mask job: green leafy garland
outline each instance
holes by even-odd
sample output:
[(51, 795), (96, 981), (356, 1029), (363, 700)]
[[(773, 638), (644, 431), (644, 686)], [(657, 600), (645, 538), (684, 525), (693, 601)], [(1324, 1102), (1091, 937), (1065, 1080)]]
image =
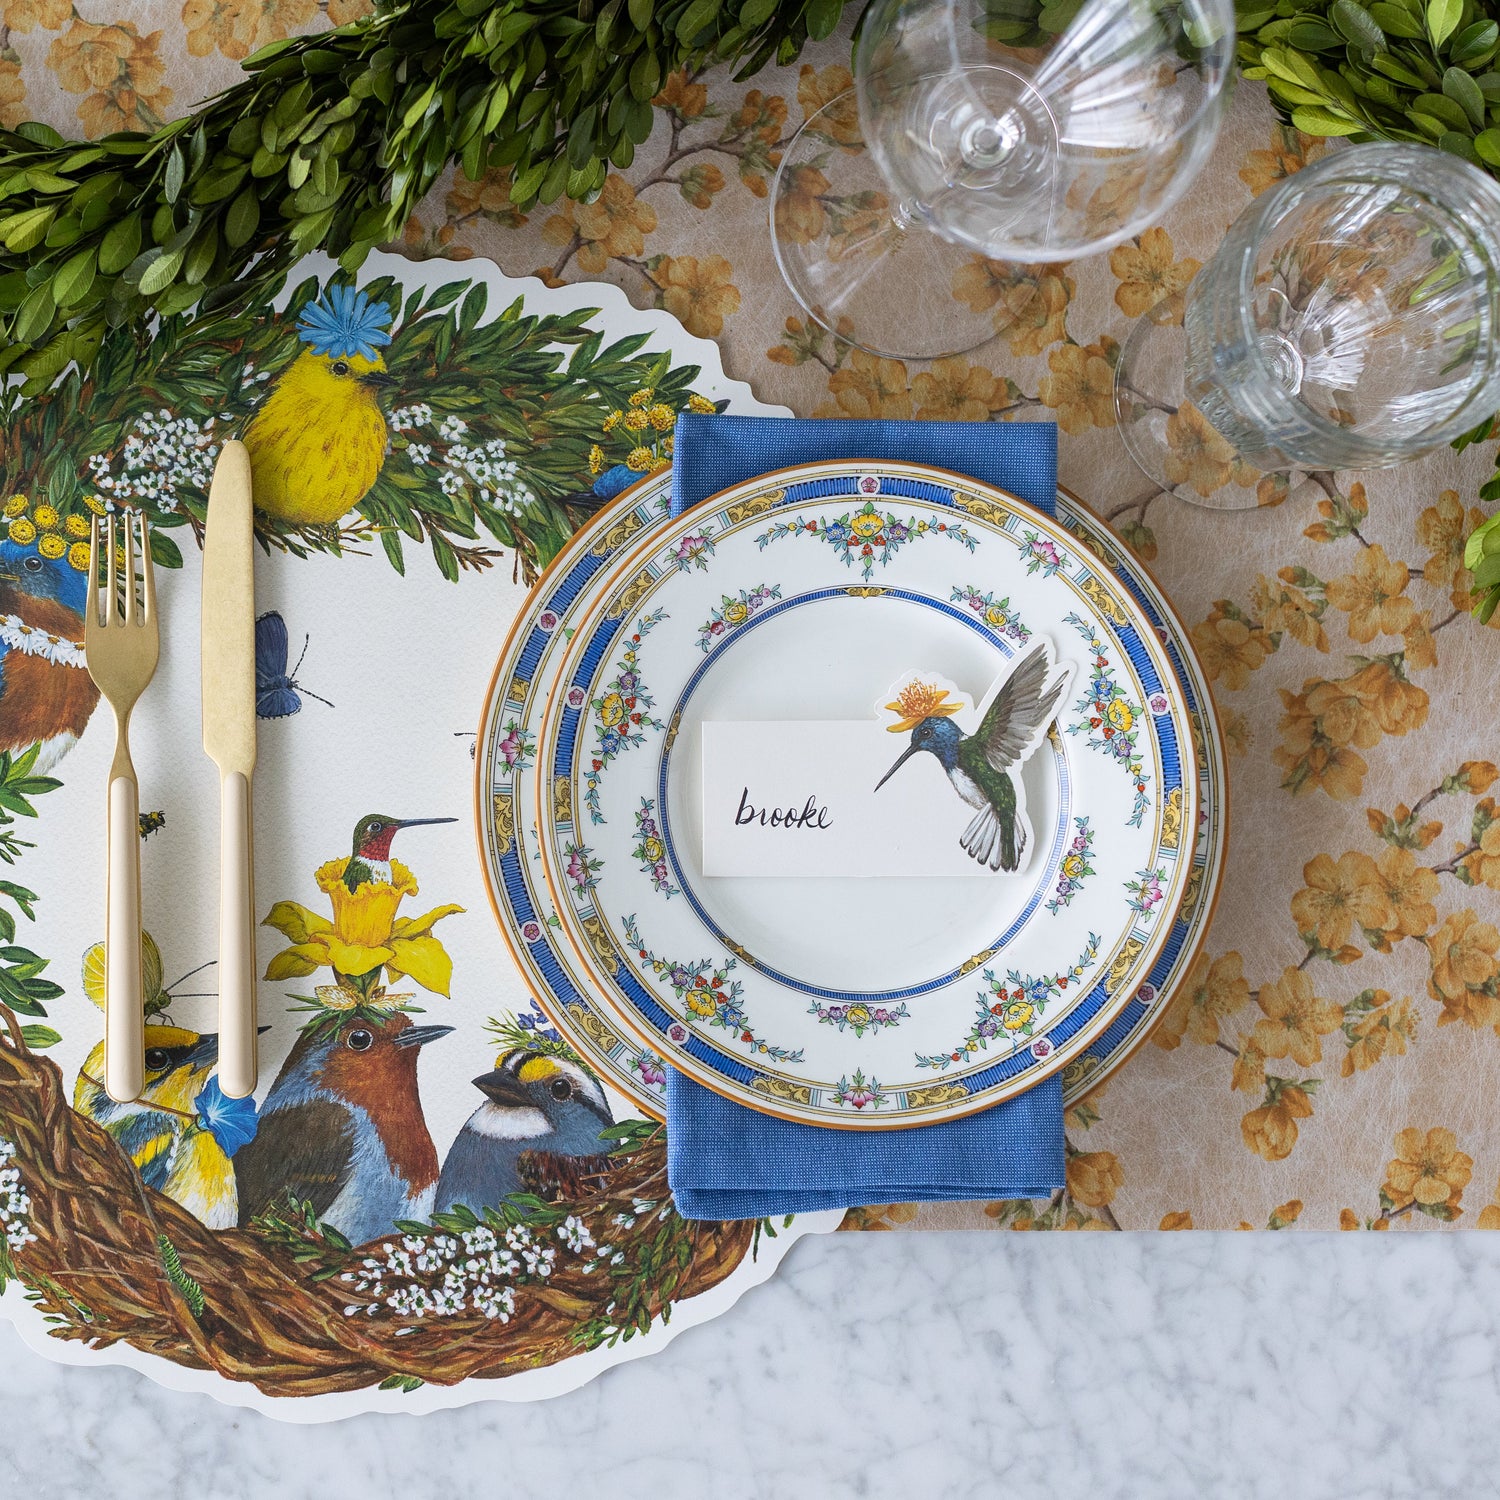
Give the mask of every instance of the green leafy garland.
[(740, 61), (748, 75), (773, 58), (789, 63), (807, 40), (832, 33), (842, 0), (383, 0), (375, 14), (334, 30), (274, 44), (245, 61), (246, 78), (187, 117), (149, 133), (122, 133), (89, 143), (72, 142), (36, 122), (0, 133), (0, 373), (19, 370), (33, 390), (44, 388), (72, 361), (88, 368), (110, 326), (230, 305), (272, 284), (297, 257), (323, 247), (354, 271), (374, 247), (397, 238), (415, 206), (453, 160), (476, 181), (488, 167), (512, 170), (511, 198), (519, 206), (598, 194), (610, 164), (625, 169), (653, 127), (652, 99), (672, 71), (720, 60)]
[[(1293, 126), (1313, 136), (1413, 142), (1435, 146), (1500, 176), (1500, 24), (1492, 6), (1469, 0), (1367, 0), (1237, 0), (1240, 57), (1246, 77), (1264, 79), (1276, 106)], [(1473, 574), (1474, 614), (1484, 624), (1500, 605), (1500, 516), (1497, 512), (1469, 536), (1464, 561)], [(1500, 418), (1486, 420), (1454, 444), (1456, 449), (1500, 436)], [(1479, 489), (1481, 500), (1500, 500), (1499, 471)]]

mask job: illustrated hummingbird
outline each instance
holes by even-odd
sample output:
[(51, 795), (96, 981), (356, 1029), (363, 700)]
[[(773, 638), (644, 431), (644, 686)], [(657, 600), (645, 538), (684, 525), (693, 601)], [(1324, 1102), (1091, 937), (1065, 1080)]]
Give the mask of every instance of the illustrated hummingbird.
[(613, 1123), (602, 1088), (572, 1061), (518, 1046), (499, 1055), (495, 1069), (472, 1080), (485, 1099), (465, 1123), (446, 1155), (434, 1200), (434, 1211), (445, 1212), (462, 1203), (476, 1212), (498, 1205), (508, 1194), (526, 1192), (548, 1199), (578, 1196), (592, 1179), (608, 1170), (608, 1146), (599, 1133)]
[(401, 820), (382, 814), (369, 814), (359, 819), (354, 830), (351, 856), (342, 878), (347, 889), (352, 893), (364, 882), (392, 884), (390, 861), (391, 844), (396, 833), (403, 828), (455, 822), (453, 817), (411, 819)]
[(65, 557), (43, 556), (37, 539), (24, 545), (0, 540), (0, 748), (16, 754), (34, 744), (41, 746), (33, 769), (39, 773), (51, 767), (81, 735), (100, 695), (85, 667), (82, 643), (87, 580)]
[(912, 729), (910, 743), (875, 788), (877, 792), (911, 756), (923, 750), (935, 755), (959, 797), (978, 811), (960, 838), (961, 845), (972, 858), (993, 870), (1016, 871), (1028, 842), (1029, 828), (1018, 787), (1019, 766), (1043, 740), (1067, 686), (1073, 668), (1055, 664), (1050, 644), (1045, 639), (1017, 662), (985, 713), (976, 734), (966, 736), (948, 716), (955, 708), (941, 704), (942, 693), (929, 694), (926, 713)]
[(318, 1217), (358, 1246), (389, 1230), (397, 1219), (425, 1217), (430, 1211), (440, 1168), (418, 1094), (417, 1063), (421, 1048), (454, 1030), (448, 1025), (414, 1025), (403, 1011), (373, 1018), (366, 1010), (342, 1016), (334, 1011), (302, 1032), (262, 1104), (257, 1135), (234, 1156), (241, 1227), (285, 1194), (311, 1205)]

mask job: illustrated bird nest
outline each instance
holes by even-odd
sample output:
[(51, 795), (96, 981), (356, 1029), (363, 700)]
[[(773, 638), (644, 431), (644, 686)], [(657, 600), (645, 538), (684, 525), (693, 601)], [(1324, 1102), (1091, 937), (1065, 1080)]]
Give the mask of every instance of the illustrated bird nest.
[(764, 1227), (752, 1222), (696, 1223), (675, 1214), (666, 1184), (666, 1143), (661, 1127), (638, 1120), (616, 1128), (608, 1167), (576, 1197), (552, 1202), (519, 1194), (480, 1216), (464, 1209), (426, 1224), (403, 1223), (372, 1244), (357, 1248), (292, 1201), (264, 1213), (247, 1229), (213, 1231), (143, 1181), (127, 1155), (106, 1131), (70, 1108), (59, 1068), (32, 1050), (13, 1011), (0, 1004), (0, 1286), (16, 1277), (54, 1325), (53, 1334), (102, 1348), (121, 1342), (189, 1368), (212, 1371), (278, 1397), (505, 1377), (633, 1336), (670, 1317), (672, 1305), (723, 1282), (754, 1249)]

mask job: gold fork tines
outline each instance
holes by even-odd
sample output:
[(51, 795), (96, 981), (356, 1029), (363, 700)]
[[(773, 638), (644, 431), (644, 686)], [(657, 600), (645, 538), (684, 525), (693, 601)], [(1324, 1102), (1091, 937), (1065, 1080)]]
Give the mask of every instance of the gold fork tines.
[(110, 1096), (122, 1102), (138, 1097), (144, 1085), (144, 1004), (141, 948), (138, 786), (127, 743), (130, 713), (155, 672), (159, 655), (159, 638), (148, 522), (143, 514), (137, 514), (142, 597), (137, 601), (136, 527), (127, 514), (121, 526), (123, 545), (117, 537), (117, 518), (111, 512), (103, 529), (106, 554), (104, 590), (99, 589), (100, 520), (95, 517), (90, 532), (89, 585), (85, 615), (85, 656), (90, 675), (116, 717), (116, 748), (109, 775), (107, 806), (106, 969), (105, 1085)]

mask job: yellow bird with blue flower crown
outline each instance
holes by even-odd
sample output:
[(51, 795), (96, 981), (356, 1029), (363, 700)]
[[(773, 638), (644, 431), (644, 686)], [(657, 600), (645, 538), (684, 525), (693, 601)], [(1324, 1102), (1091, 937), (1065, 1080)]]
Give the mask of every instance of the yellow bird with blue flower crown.
[(379, 349), (390, 344), (391, 309), (350, 286), (335, 286), (303, 310), (297, 325), (298, 338), (306, 346), (277, 380), (241, 434), (252, 463), (255, 505), (267, 514), (295, 524), (332, 526), (364, 498), (382, 471), (388, 445), (388, 428), (377, 394), (394, 383)]
[[(145, 1025), (145, 1084), (138, 1098), (122, 1103), (111, 1098), (103, 1086), (104, 1042), (100, 1041), (87, 1058), (74, 1085), (74, 1110), (101, 1125), (131, 1158), (145, 1184), (177, 1202), (211, 1229), (234, 1227), (238, 1221), (237, 1189), (231, 1157), (256, 1131), (254, 1100), (227, 1098), (212, 1073), (218, 1058), (218, 1037), (152, 1019)], [(161, 957), (153, 938), (143, 932), (143, 976), (148, 1015), (157, 1016), (174, 997), (163, 988)], [(104, 995), (104, 944), (95, 944), (84, 958), (83, 985), (88, 997), (102, 1008)]]

